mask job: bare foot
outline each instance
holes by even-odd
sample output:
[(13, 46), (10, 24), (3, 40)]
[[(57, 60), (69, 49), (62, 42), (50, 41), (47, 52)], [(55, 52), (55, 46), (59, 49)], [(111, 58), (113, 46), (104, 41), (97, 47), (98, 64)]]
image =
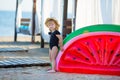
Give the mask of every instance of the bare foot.
[(57, 71), (54, 70), (53, 70), (46, 71), (49, 73), (53, 73)]

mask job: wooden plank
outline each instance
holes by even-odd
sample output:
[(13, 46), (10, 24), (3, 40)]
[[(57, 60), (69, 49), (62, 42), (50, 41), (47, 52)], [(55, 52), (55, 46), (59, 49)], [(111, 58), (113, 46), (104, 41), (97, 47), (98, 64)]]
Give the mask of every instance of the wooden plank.
[(29, 23), (21, 23), (21, 25), (28, 26), (29, 28)]
[(44, 60), (41, 60), (38, 58), (39, 59), (35, 58), (11, 58), (6, 60), (0, 61), (0, 68), (6, 68), (17, 67), (21, 67), (34, 66), (49, 66), (50, 64), (50, 63)]
[(30, 22), (30, 18), (21, 18), (21, 22)]
[(28, 50), (27, 49), (19, 48), (0, 48), (0, 52), (28, 52)]

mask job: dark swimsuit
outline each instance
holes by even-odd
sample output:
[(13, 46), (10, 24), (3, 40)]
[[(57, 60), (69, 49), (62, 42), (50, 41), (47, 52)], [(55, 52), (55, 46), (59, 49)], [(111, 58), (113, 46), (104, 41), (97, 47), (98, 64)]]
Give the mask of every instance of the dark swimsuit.
[(60, 35), (60, 32), (56, 30), (53, 32), (49, 32), (50, 37), (50, 41), (49, 44), (51, 51), (54, 46), (58, 47), (59, 41), (59, 40), (56, 35)]

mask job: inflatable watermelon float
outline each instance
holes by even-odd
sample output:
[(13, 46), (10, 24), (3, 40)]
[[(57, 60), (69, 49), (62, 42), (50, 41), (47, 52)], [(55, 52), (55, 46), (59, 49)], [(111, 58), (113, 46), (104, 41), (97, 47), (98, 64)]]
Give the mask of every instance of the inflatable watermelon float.
[(82, 28), (70, 34), (64, 40), (64, 51), (62, 52), (60, 51), (57, 57), (56, 62), (56, 69), (61, 72), (67, 72), (80, 73), (97, 74), (101, 74), (116, 75), (120, 75), (120, 26), (118, 25), (108, 25), (102, 24), (100, 25), (95, 25)]

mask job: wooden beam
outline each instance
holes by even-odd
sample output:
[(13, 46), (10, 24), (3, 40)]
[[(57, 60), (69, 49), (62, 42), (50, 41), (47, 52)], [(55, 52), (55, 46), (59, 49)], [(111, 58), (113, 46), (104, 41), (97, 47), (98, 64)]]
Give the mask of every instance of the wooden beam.
[(44, 40), (41, 34), (41, 48), (44, 48)]
[(63, 35), (63, 39), (66, 37), (64, 33), (64, 28), (67, 26), (64, 25), (66, 20), (67, 20), (67, 14), (68, 10), (67, 12), (68, 8), (68, 0), (64, 0), (64, 4), (63, 13), (63, 32), (62, 30), (63, 34), (62, 37)]
[(16, 0), (16, 6), (15, 19), (15, 25), (14, 32), (15, 30), (14, 35), (14, 42), (18, 41), (17, 40), (17, 24), (16, 26), (17, 17), (18, 5), (18, 0)]
[(32, 43), (36, 42), (35, 41), (35, 19), (36, 7), (36, 0), (33, 0), (33, 7), (32, 20)]
[(68, 8), (68, 0), (64, 0), (64, 7), (63, 16), (63, 20), (67, 20), (67, 16)]
[(75, 25), (76, 27), (75, 21), (76, 23), (76, 17), (77, 5), (77, 0), (73, 0), (75, 1), (74, 4), (74, 17), (73, 22), (74, 26), (73, 27), (73, 31), (75, 31)]
[[(45, 45), (44, 40), (42, 34), (42, 30), (41, 32), (41, 37), (40, 35), (41, 41), (41, 46), (40, 44), (41, 48), (44, 48), (44, 43)], [(43, 15), (44, 14), (42, 10), (43, 10), (44, 6), (43, 7), (44, 3), (43, 4), (44, 0), (41, 0), (41, 15)], [(43, 21), (43, 16), (42, 19)], [(42, 27), (43, 27), (43, 26), (42, 25)], [(41, 27), (41, 29), (42, 29), (42, 28)]]

